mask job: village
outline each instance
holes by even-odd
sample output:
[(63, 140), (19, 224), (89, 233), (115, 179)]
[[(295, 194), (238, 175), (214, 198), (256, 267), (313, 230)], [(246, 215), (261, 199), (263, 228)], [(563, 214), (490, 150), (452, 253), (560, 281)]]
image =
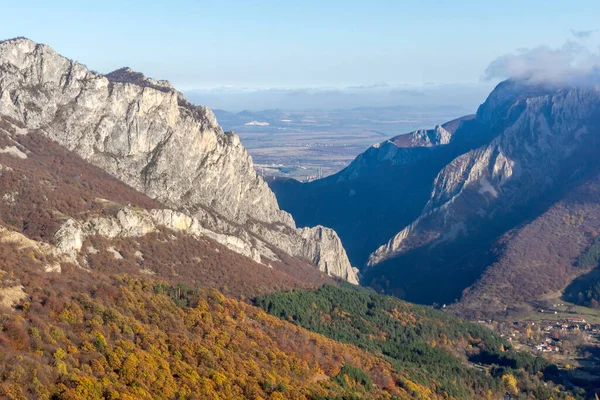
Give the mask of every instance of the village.
[(600, 359), (600, 320), (594, 316), (589, 317), (575, 314), (567, 314), (560, 310), (571, 305), (555, 304), (555, 307), (537, 308), (526, 314), (521, 315), (522, 318), (516, 321), (506, 321), (482, 320), (476, 321), (497, 332), (509, 342), (516, 350), (527, 351), (535, 355), (540, 355), (557, 365), (560, 369), (570, 370), (575, 376), (596, 379), (600, 372), (596, 366)]
[(556, 352), (571, 353), (579, 345), (586, 343), (593, 343), (597, 341), (600, 330), (600, 324), (593, 324), (589, 323), (583, 318), (569, 318), (561, 320), (521, 321), (517, 321), (513, 323), (511, 328), (501, 333), (509, 342), (524, 345), (537, 352)]

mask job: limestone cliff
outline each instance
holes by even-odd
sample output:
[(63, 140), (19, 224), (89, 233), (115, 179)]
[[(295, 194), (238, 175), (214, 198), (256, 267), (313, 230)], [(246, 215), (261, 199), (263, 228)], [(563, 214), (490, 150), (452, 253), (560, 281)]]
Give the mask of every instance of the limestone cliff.
[(184, 213), (215, 234), (238, 237), (245, 244), (237, 246), (255, 258), (260, 251), (254, 241), (257, 237), (297, 257), (306, 258), (321, 269), (356, 283), (356, 276), (335, 232), (318, 226), (308, 236), (304, 230), (297, 230), (291, 215), (279, 209), (275, 196), (262, 179), (254, 172), (252, 161), (236, 135), (222, 132), (211, 109), (192, 105), (167, 82), (150, 79), (126, 68), (104, 75), (90, 71), (83, 65), (59, 55), (49, 47), (23, 38), (0, 42), (0, 113), (42, 133), (133, 187), (177, 211)]
[(489, 130), (491, 139), (489, 143), (460, 155), (442, 169), (434, 180), (430, 198), (420, 216), (372, 254), (369, 259), (369, 265), (374, 265), (392, 257), (426, 245), (433, 245), (454, 240), (458, 237), (468, 237), (485, 229), (486, 224), (492, 224), (499, 218), (508, 218), (518, 210), (525, 210), (575, 177), (596, 161), (598, 137), (597, 125), (600, 106), (600, 88), (574, 88), (530, 87), (517, 82), (508, 81), (500, 85), (480, 108), (476, 119)]

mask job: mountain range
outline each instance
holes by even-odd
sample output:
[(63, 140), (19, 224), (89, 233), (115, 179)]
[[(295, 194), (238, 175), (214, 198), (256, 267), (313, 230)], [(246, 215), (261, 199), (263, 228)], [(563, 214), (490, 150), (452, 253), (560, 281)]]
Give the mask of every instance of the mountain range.
[[(102, 76), (32, 40), (18, 38), (0, 42), (0, 397), (11, 399), (366, 399), (491, 399), (507, 394), (521, 398), (582, 399), (596, 391), (577, 387), (568, 373), (539, 355), (532, 355), (486, 327), (426, 306), (417, 305), (358, 286), (359, 277), (341, 244), (349, 238), (321, 225), (299, 228), (255, 169), (237, 135), (223, 132), (209, 108), (192, 104), (168, 82), (152, 79), (126, 67)], [(562, 280), (589, 272), (590, 244), (597, 233), (593, 119), (584, 106), (594, 108), (596, 91), (560, 90), (531, 98), (518, 83), (508, 82), (472, 116), (374, 146), (334, 179), (318, 180), (314, 186), (345, 185), (347, 198), (368, 199), (355, 182), (371, 182), (381, 205), (386, 204), (383, 176), (391, 183), (402, 173), (415, 179), (414, 207), (401, 218), (378, 221), (399, 224), (351, 251), (350, 258), (362, 257), (362, 281), (392, 294), (402, 286), (390, 272), (413, 272), (415, 285), (444, 270), (432, 255), (448, 257), (447, 276), (457, 275), (450, 242), (472, 259), (500, 234), (503, 242), (493, 264), (453, 309), (463, 314), (494, 311), (512, 294), (494, 274), (508, 278), (514, 265), (508, 257), (527, 253), (531, 262), (524, 272), (542, 278), (548, 269), (527, 246), (532, 236), (552, 246), (543, 255), (563, 268), (563, 261), (579, 256), (580, 263), (564, 270)], [(510, 127), (541, 127), (542, 141), (533, 136), (527, 148), (533, 162), (546, 162), (530, 172), (518, 169), (511, 142)], [(376, 232), (376, 224), (353, 215), (357, 237)], [(540, 118), (570, 133), (558, 142)], [(424, 247), (431, 255), (406, 266), (405, 259)], [(535, 123), (517, 123), (530, 104)], [(410, 192), (405, 182), (391, 192), (399, 199)], [(407, 173), (421, 169), (431, 175), (431, 183)], [(484, 163), (485, 186), (472, 178)], [(543, 173), (554, 179), (541, 187), (535, 179)], [(457, 230), (451, 215), (463, 218), (465, 227)], [(448, 292), (457, 290), (456, 280), (447, 280)], [(386, 239), (410, 226), (407, 231), (385, 245)], [(375, 208), (364, 207), (365, 215), (377, 215)], [(527, 182), (533, 186), (527, 191), (516, 190)], [(514, 210), (526, 213), (527, 219), (514, 216)], [(522, 176), (516, 187), (508, 178)], [(493, 146), (492, 157), (480, 149)], [(475, 204), (484, 211), (470, 215)], [(574, 148), (565, 156), (558, 148)], [(348, 210), (338, 206), (337, 217)], [(534, 200), (545, 207), (529, 207)]]

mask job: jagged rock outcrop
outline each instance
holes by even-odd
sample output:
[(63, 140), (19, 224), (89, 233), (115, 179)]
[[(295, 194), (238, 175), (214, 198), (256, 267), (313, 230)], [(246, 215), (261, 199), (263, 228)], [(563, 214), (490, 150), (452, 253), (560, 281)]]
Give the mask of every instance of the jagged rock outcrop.
[(211, 111), (205, 107), (196, 107), (186, 102), (181, 93), (135, 73), (114, 73), (104, 76), (90, 71), (84, 66), (61, 56), (48, 47), (25, 39), (18, 39), (0, 43), (0, 112), (21, 122), (31, 129), (41, 129), (54, 140), (138, 189), (167, 204), (190, 209), (203, 205), (211, 208), (226, 218), (242, 223), (249, 217), (269, 223), (283, 223), (292, 226), (293, 222), (288, 214), (279, 210), (275, 197), (253, 169), (248, 155), (236, 135), (223, 133)]
[(123, 207), (118, 211), (114, 217), (96, 217), (87, 221), (79, 222), (69, 218), (56, 233), (54, 238), (59, 252), (70, 256), (75, 259), (82, 246), (86, 236), (99, 235), (107, 238), (126, 237), (140, 237), (158, 230), (159, 226), (197, 236), (206, 236), (227, 247), (261, 264), (261, 255), (276, 260), (277, 256), (264, 244), (260, 248), (264, 251), (261, 253), (256, 246), (251, 246), (248, 241), (236, 237), (213, 232), (201, 226), (198, 220), (183, 213), (167, 209), (146, 210)]
[[(140, 237), (158, 230), (159, 226), (197, 236), (206, 236), (227, 247), (254, 260), (259, 263), (279, 260), (276, 254), (266, 244), (255, 237), (240, 237), (213, 232), (203, 227), (197, 218), (193, 218), (183, 213), (167, 209), (157, 209), (148, 211), (124, 206), (112, 217), (96, 217), (84, 222), (78, 222), (71, 219), (67, 220), (55, 234), (55, 241), (60, 252), (75, 259), (87, 235), (99, 235), (107, 238), (124, 237)], [(264, 229), (261, 235), (271, 242), (280, 242), (280, 249), (289, 254), (300, 254), (328, 275), (341, 277), (351, 283), (357, 284), (357, 271), (340, 264), (338, 260), (344, 256), (344, 250), (335, 232), (321, 226), (313, 228), (304, 228), (299, 230), (300, 241), (295, 237), (296, 232), (285, 232), (290, 228), (266, 229), (257, 223), (256, 230)]]
[(301, 234), (304, 239), (303, 249), (297, 252), (303, 254), (307, 257), (323, 271), (330, 275), (341, 277), (351, 283), (358, 284), (358, 268), (348, 269), (346, 265), (340, 264), (338, 260), (341, 259), (345, 251), (336, 233), (333, 231), (322, 226), (318, 226), (313, 228), (305, 228), (301, 229)]
[(266, 228), (261, 224), (257, 223), (253, 223), (252, 231), (256, 232), (269, 243), (278, 243), (278, 247), (287, 253), (296, 255), (305, 259), (319, 267), (319, 270), (325, 272), (330, 275), (340, 277), (351, 283), (358, 284), (358, 270), (351, 266), (345, 255), (345, 251), (337, 234), (333, 230), (320, 226), (308, 228), (304, 228), (290, 232), (290, 228), (281, 225), (277, 227)]
[[(37, 130), (133, 187), (173, 209), (198, 219), (202, 225), (210, 220), (209, 230), (228, 236), (240, 236), (246, 243), (237, 247), (250, 246), (254, 238), (273, 228), (278, 232), (268, 237), (281, 242), (268, 242), (271, 246), (286, 247), (287, 241), (299, 243), (289, 249), (300, 249), (291, 255), (312, 260), (328, 259), (327, 271), (343, 271), (340, 275), (356, 278), (345, 253), (325, 254), (328, 250), (338, 247), (316, 243), (310, 248), (319, 249), (318, 256), (303, 253), (306, 240), (318, 240), (321, 228), (315, 228), (315, 234), (308, 239), (296, 227), (291, 215), (279, 209), (275, 195), (254, 170), (252, 161), (236, 134), (223, 133), (210, 109), (192, 105), (167, 82), (150, 79), (127, 68), (115, 71), (105, 76), (89, 71), (85, 66), (61, 56), (49, 47), (23, 38), (0, 42), (0, 113), (24, 124), (27, 128)], [(337, 235), (331, 231), (326, 236), (336, 241)], [(258, 249), (249, 250), (256, 259)], [(279, 227), (284, 227), (285, 239)]]

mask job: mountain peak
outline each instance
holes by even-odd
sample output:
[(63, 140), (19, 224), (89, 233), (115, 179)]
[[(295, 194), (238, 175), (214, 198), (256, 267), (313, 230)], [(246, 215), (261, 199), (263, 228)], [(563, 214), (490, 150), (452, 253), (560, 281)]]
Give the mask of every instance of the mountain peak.
[(0, 41), (0, 59), (5, 59), (9, 61), (14, 62), (18, 58), (25, 54), (30, 54), (34, 52), (36, 48), (43, 47), (51, 50), (50, 46), (38, 44), (32, 40), (25, 37), (18, 37), (14, 38)]
[(600, 90), (600, 85), (595, 85), (590, 82), (572, 83), (562, 83), (546, 81), (542, 82), (525, 79), (513, 78), (500, 82), (489, 95), (484, 103), (477, 109), (477, 117), (480, 122), (487, 123), (494, 125), (503, 121), (508, 117), (512, 110), (520, 104), (523, 106), (525, 101), (529, 101), (559, 94), (565, 95), (570, 94), (578, 96), (585, 96), (587, 94), (592, 94)]
[(19, 36), (19, 37), (10, 38), (8, 39), (0, 40), (0, 43), (11, 42), (27, 41), (32, 42), (32, 40), (28, 38), (23, 36)]
[(173, 85), (167, 80), (158, 80), (146, 77), (143, 73), (134, 70), (129, 67), (123, 67), (104, 75), (110, 82), (131, 83), (145, 87), (150, 87), (164, 91), (174, 91), (175, 89)]

